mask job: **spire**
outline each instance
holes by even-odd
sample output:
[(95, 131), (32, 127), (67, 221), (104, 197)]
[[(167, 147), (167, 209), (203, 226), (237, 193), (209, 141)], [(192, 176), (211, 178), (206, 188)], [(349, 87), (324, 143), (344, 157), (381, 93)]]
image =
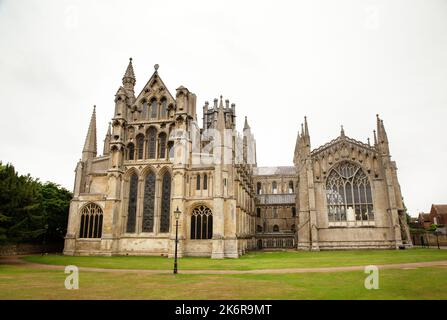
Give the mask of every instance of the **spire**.
[(246, 130), (250, 130), (250, 127), (247, 120), (247, 116), (245, 116), (244, 129), (243, 128), (244, 132)]
[(345, 137), (345, 133), (343, 125), (341, 125), (341, 134), (340, 132), (341, 137)]
[(103, 155), (109, 155), (110, 151), (111, 132), (111, 123), (109, 122), (108, 130), (106, 136), (104, 140)]
[(93, 111), (90, 122), (82, 154), (82, 160), (84, 161), (88, 159), (96, 157), (97, 153), (97, 149), (96, 128), (96, 104), (93, 109)]
[(123, 77), (122, 82), (124, 86), (124, 88), (131, 90), (133, 90), (136, 80), (132, 63), (132, 58), (129, 58), (129, 63), (125, 73)]
[(221, 94), (220, 98), (219, 109), (221, 109), (222, 107), (222, 110), (224, 106), (223, 105), (223, 97)]
[(377, 139), (376, 130), (373, 130), (374, 140), (374, 145), (377, 145)]

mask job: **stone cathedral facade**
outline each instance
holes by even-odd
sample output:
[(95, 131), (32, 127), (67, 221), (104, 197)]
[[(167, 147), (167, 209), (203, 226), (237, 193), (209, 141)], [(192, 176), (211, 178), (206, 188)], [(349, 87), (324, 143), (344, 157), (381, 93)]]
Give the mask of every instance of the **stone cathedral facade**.
[(114, 114), (105, 137), (102, 155), (97, 153), (96, 110), (93, 111), (81, 158), (77, 164), (75, 174), (74, 194), (71, 203), (64, 251), (65, 255), (155, 255), (174, 256), (176, 224), (174, 210), (181, 212), (178, 222), (178, 256), (208, 256), (214, 258), (237, 258), (248, 250), (293, 248), (303, 250), (319, 250), (365, 248), (397, 248), (411, 245), (395, 163), (391, 160), (388, 140), (383, 122), (378, 116), (373, 146), (345, 136), (343, 128), (338, 138), (312, 151), (306, 118), (297, 137), (293, 167), (258, 167), (256, 163), (256, 141), (246, 118), (241, 133), (236, 130), (236, 106), (222, 97), (204, 105), (202, 127), (198, 123), (196, 109), (196, 95), (181, 85), (172, 95), (159, 76), (157, 64), (153, 74), (138, 95), (134, 90), (136, 80), (131, 59), (120, 86), (116, 93)]

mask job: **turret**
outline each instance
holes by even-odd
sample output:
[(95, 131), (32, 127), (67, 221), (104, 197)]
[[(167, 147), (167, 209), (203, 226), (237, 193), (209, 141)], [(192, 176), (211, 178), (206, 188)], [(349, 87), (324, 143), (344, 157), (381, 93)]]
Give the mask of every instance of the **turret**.
[(93, 111), (91, 118), (84, 146), (82, 153), (82, 161), (86, 161), (87, 160), (96, 157), (97, 153), (97, 148), (96, 127), (96, 106), (94, 106)]
[(176, 110), (176, 114), (181, 115), (185, 114), (189, 117), (193, 119), (197, 118), (196, 117), (196, 95), (183, 86), (180, 86), (176, 91), (176, 104), (177, 108)]
[(390, 154), (389, 149), (389, 144), (386, 131), (383, 122), (384, 121), (379, 118), (379, 115), (377, 115), (377, 141), (378, 145), (377, 146), (380, 153), (384, 155), (388, 155)]

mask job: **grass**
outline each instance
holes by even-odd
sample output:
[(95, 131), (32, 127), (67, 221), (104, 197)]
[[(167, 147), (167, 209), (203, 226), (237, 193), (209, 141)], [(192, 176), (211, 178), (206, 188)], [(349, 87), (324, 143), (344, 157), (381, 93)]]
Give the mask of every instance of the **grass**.
[(447, 299), (447, 268), (437, 267), (397, 270), (380, 270), (379, 290), (366, 290), (364, 286), (365, 274), (361, 271), (353, 271), (326, 273), (288, 274), (258, 274), (218, 275), (154, 274), (91, 272), (80, 271), (79, 290), (66, 290), (64, 286), (65, 275), (63, 270), (30, 269), (22, 266), (0, 265), (0, 299), (164, 299), (328, 299)]
[[(218, 270), (243, 270), (266, 269), (297, 268), (322, 267), (347, 266), (370, 265), (431, 261), (447, 260), (447, 250), (427, 249), (413, 249), (409, 250), (368, 250), (346, 251), (300, 252), (293, 251), (287, 252), (251, 252), (238, 259), (228, 259), (214, 260), (209, 258), (187, 257), (179, 259), (179, 268), (186, 270), (199, 270), (203, 269)], [(147, 256), (125, 256), (103, 257), (79, 257), (56, 255), (35, 255), (22, 258), (30, 262), (57, 265), (75, 265), (79, 267), (90, 267), (120, 269), (146, 269), (167, 270), (172, 269), (173, 260), (165, 257)]]

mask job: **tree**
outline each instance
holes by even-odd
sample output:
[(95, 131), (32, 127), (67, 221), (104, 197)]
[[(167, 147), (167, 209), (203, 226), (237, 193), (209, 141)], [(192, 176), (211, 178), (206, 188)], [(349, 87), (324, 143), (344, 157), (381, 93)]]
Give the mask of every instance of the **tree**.
[(0, 161), (0, 242), (16, 243), (21, 242), (35, 242), (56, 241), (62, 240), (65, 233), (67, 222), (69, 204), (71, 197), (71, 193), (65, 189), (53, 183), (49, 182), (43, 184), (29, 175), (18, 175), (14, 168), (11, 164), (3, 165)]

